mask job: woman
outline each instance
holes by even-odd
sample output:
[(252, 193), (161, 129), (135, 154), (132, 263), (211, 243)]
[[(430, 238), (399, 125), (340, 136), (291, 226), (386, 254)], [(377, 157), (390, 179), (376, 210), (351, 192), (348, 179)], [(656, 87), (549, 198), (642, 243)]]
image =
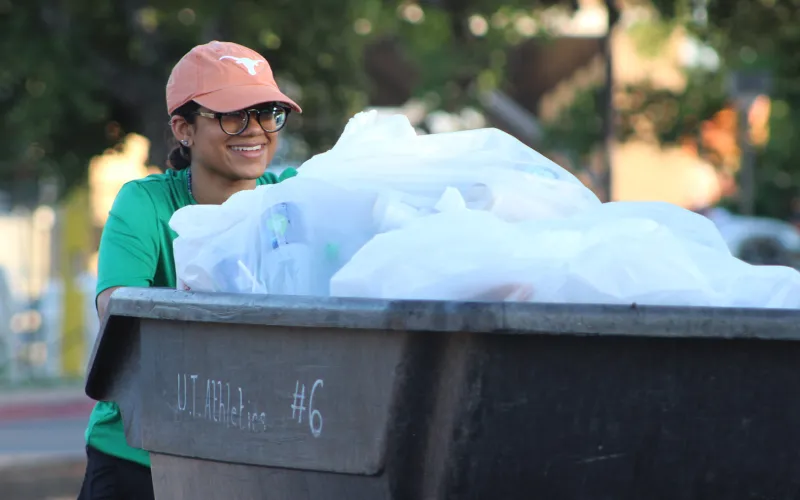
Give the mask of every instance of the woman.
[[(130, 182), (123, 186), (116, 198), (105, 226), (99, 248), (97, 306), (100, 317), (104, 316), (112, 291), (119, 287), (176, 287), (176, 277), (172, 246), (176, 234), (169, 228), (168, 222), (175, 211), (189, 204), (221, 204), (236, 192), (265, 184), (276, 183), (297, 173), (290, 168), (279, 177), (265, 171), (278, 146), (278, 135), (291, 111), (302, 112), (297, 104), (282, 93), (275, 82), (269, 64), (256, 52), (236, 44), (216, 41), (193, 48), (173, 69), (166, 88), (167, 104), (172, 132), (179, 144), (168, 157), (172, 168), (165, 173)], [(86, 432), (88, 462), (80, 499), (127, 499), (144, 500), (154, 498), (147, 452), (127, 445), (119, 409), (114, 402), (98, 402), (92, 413)]]

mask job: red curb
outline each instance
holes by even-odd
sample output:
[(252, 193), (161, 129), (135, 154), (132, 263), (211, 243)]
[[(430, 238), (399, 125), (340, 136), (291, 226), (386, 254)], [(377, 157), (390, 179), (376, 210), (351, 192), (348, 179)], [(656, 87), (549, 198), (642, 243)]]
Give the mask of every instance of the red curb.
[(66, 401), (55, 403), (51, 402), (27, 403), (13, 404), (6, 406), (0, 406), (0, 422), (4, 422), (37, 419), (51, 419), (81, 417), (88, 417), (95, 403), (92, 399), (86, 399)]

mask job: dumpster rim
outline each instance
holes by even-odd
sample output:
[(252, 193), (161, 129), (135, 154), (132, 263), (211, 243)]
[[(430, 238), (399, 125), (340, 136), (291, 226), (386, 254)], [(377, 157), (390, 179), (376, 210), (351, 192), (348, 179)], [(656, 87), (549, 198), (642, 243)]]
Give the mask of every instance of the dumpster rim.
[(406, 300), (190, 292), (159, 288), (119, 288), (112, 295), (107, 316), (176, 321), (191, 321), (288, 327), (360, 329), (413, 332), (457, 332), (491, 334), (505, 334), (597, 336), (632, 336), (641, 337), (800, 340), (800, 310), (714, 307), (697, 307), (504, 302), (465, 302)]

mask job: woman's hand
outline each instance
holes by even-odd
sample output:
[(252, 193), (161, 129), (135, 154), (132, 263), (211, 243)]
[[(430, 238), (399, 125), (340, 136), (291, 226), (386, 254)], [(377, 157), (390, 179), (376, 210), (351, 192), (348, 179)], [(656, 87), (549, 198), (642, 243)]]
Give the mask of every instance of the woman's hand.
[(121, 287), (112, 287), (101, 292), (98, 296), (96, 300), (96, 304), (98, 313), (98, 316), (101, 321), (104, 319), (107, 308), (110, 301), (111, 296), (114, 291)]

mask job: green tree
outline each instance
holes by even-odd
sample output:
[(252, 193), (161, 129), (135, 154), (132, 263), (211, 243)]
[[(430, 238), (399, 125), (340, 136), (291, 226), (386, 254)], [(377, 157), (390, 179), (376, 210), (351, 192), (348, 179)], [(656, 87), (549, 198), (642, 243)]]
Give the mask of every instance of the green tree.
[(164, 86), (172, 66), (191, 46), (214, 39), (230, 40), (254, 47), (268, 57), (282, 83), (303, 102), (305, 114), (292, 122), (294, 127), (302, 126), (304, 139), (314, 147), (325, 147), (348, 115), (364, 105), (365, 80), (359, 56), (367, 39), (354, 31), (353, 22), (371, 12), (384, 10), (380, 0), (316, 1), (312, 3), (277, 0), (269, 2), (233, 1), (229, 2), (203, 1), (186, 8), (186, 2), (163, 0), (150, 3), (138, 0), (78, 0), (63, 2), (45, 0), (0, 0), (0, 29), (5, 35), (0, 50), (4, 64), (0, 74), (0, 112), (4, 118), (0, 139), (0, 181), (57, 174), (66, 189), (84, 180), (89, 158), (118, 143), (123, 134), (137, 131), (152, 140), (151, 163), (161, 165), (166, 156), (167, 120), (164, 101)]
[[(773, 85), (769, 94), (772, 100), (768, 143), (758, 148), (756, 159), (756, 213), (781, 218), (789, 216), (800, 185), (800, 167), (796, 160), (800, 155), (800, 141), (795, 140), (800, 127), (800, 4), (795, 0), (733, 0), (706, 2), (699, 0), (643, 0), (637, 3), (654, 6), (661, 17), (630, 27), (629, 31), (645, 54), (657, 54), (671, 31), (679, 27), (715, 51), (719, 58), (719, 68), (710, 71), (699, 68), (687, 71), (687, 87), (678, 93), (657, 89), (647, 83), (619, 90), (627, 95), (629, 104), (616, 110), (615, 135), (623, 140), (639, 133), (636, 124), (643, 115), (654, 125), (657, 138), (663, 144), (675, 144), (688, 137), (699, 139), (702, 125), (733, 101), (727, 87), (733, 72), (767, 71), (772, 75)], [(546, 143), (584, 156), (602, 143), (603, 135), (597, 119), (604, 111), (599, 87), (580, 93), (572, 105), (565, 110), (561, 118), (546, 128)], [(704, 150), (701, 143), (700, 153), (717, 166), (723, 167), (723, 161), (714, 151)]]
[[(797, 188), (800, 183), (800, 166), (795, 162), (800, 152), (800, 142), (794, 138), (800, 129), (800, 4), (794, 0), (734, 0), (702, 2), (655, 0), (655, 4), (661, 13), (663, 21), (673, 26), (681, 26), (716, 51), (720, 58), (720, 68), (712, 73), (696, 72), (689, 74), (689, 84), (684, 92), (676, 95), (667, 93), (650, 93), (643, 106), (668, 106), (677, 111), (657, 124), (660, 139), (666, 143), (674, 142), (685, 136), (696, 136), (702, 123), (732, 100), (726, 88), (732, 72), (767, 71), (773, 76), (773, 85), (769, 94), (772, 100), (769, 142), (758, 151), (756, 159), (756, 212), (764, 215), (783, 218), (790, 215), (792, 202), (799, 194)], [(694, 8), (705, 3), (705, 10)]]

